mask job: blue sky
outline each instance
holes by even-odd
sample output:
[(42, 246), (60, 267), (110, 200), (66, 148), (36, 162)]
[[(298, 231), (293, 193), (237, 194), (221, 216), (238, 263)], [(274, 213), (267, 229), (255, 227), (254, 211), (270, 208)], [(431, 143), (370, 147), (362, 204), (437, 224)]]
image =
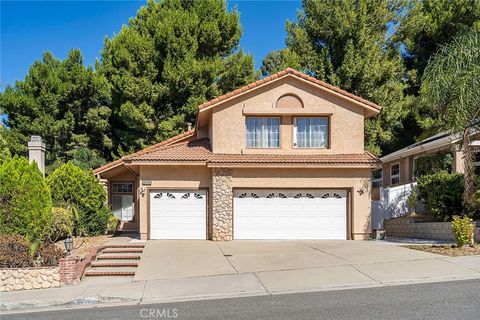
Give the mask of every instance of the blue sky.
[[(28, 68), (36, 59), (40, 59), (44, 51), (51, 51), (57, 58), (64, 59), (71, 48), (80, 48), (84, 56), (84, 62), (88, 65), (93, 65), (102, 48), (104, 36), (111, 36), (120, 30), (122, 25), (127, 23), (129, 17), (134, 16), (139, 7), (143, 5), (144, 1), (10, 1), (1, 0), (0, 77), (0, 91), (4, 90), (6, 84), (13, 85), (16, 80), (23, 80)], [(301, 1), (228, 1), (229, 8), (238, 7), (244, 32), (240, 44), (245, 51), (253, 54), (257, 69), (261, 65), (261, 61), (266, 54), (272, 50), (283, 48), (285, 44), (285, 23), (286, 19), (295, 20), (297, 9), (301, 7)]]

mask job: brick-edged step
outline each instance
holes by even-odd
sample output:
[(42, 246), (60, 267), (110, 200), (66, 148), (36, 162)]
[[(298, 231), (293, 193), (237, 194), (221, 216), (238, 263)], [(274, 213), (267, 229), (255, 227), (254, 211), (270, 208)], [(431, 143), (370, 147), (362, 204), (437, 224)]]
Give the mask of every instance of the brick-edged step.
[(85, 276), (129, 276), (133, 276), (135, 275), (135, 271), (121, 271), (115, 270), (111, 271), (97, 270), (88, 270), (87, 272), (86, 270)]
[(106, 255), (102, 254), (96, 257), (97, 260), (105, 260), (109, 259), (114, 260), (124, 260), (122, 259), (136, 260), (140, 259), (140, 256), (138, 255), (110, 255), (112, 254)]
[(106, 248), (144, 248), (145, 246), (145, 244), (143, 243), (127, 243), (123, 244), (109, 244), (104, 247)]
[(92, 261), (91, 263), (91, 267), (96, 267), (94, 268), (102, 267), (100, 268), (111, 267), (138, 267), (138, 262), (132, 261), (116, 261), (116, 260), (112, 262), (108, 261), (102, 262), (104, 261)]
[(143, 252), (143, 248), (134, 248), (136, 247), (130, 248), (124, 248), (120, 247), (114, 248), (108, 248), (108, 247), (104, 249), (103, 248), (102, 253), (141, 253)]

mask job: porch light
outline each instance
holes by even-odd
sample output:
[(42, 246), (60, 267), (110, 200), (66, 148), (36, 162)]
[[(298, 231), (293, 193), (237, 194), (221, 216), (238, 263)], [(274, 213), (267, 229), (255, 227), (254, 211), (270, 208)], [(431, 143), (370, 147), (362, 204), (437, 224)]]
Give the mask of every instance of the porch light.
[(69, 235), (64, 241), (65, 250), (67, 251), (67, 256), (70, 256), (73, 248), (73, 240)]

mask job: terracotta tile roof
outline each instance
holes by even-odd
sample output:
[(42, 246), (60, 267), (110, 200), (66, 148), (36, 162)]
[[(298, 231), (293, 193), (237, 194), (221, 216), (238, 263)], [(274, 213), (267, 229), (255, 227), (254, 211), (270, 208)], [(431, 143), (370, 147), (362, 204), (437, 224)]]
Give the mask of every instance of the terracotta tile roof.
[(128, 155), (116, 160), (106, 164), (94, 170), (94, 174), (98, 174), (110, 168), (115, 167), (124, 163), (125, 158), (143, 154), (164, 146), (166, 146), (178, 141), (192, 137), (195, 133), (195, 128), (168, 139), (148, 147), (132, 154)]
[(233, 154), (216, 154), (213, 158), (209, 160), (209, 163), (234, 164), (284, 164), (326, 164), (330, 165), (345, 164), (376, 165), (380, 163), (377, 158), (368, 153), (363, 153), (359, 154), (315, 154), (317, 155), (291, 154), (284, 155), (278, 154), (243, 154), (239, 155)]
[(188, 141), (176, 143), (172, 145), (158, 147), (149, 151), (125, 157), (126, 161), (208, 161), (212, 156), (209, 140), (208, 138), (202, 138), (200, 139), (193, 139)]
[(147, 161), (170, 162), (195, 161), (216, 164), (224, 164), (228, 165), (241, 164), (314, 164), (337, 165), (378, 165), (379, 161), (376, 157), (366, 152), (361, 154), (322, 154), (316, 155), (286, 154), (216, 154), (212, 153), (209, 141), (206, 137), (199, 139), (193, 139), (189, 141), (177, 143), (167, 146), (159, 147), (149, 152), (145, 152), (139, 155), (126, 156), (125, 161)]
[(220, 102), (232, 97), (249, 91), (255, 88), (287, 75), (290, 74), (318, 85), (364, 104), (375, 109), (380, 110), (381, 108), (380, 106), (374, 103), (339, 88), (310, 76), (291, 68), (286, 69), (281, 71), (257, 81), (249, 84), (211, 100), (204, 103), (199, 106), (198, 109), (201, 110), (207, 107), (212, 106)]

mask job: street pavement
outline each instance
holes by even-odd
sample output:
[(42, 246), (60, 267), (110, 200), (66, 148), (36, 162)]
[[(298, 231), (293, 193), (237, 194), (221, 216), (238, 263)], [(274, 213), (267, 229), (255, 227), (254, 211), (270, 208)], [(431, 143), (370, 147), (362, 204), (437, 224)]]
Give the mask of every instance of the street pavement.
[(219, 241), (148, 241), (142, 255), (139, 267), (134, 278), (85, 278), (78, 286), (0, 293), (0, 311), (9, 312), (50, 308), (67, 308), (84, 305), (127, 304), (144, 304), (254, 296), (262, 296), (341, 289), (393, 286), (406, 284), (474, 279), (480, 279), (480, 256), (448, 257), (405, 248), (389, 243), (374, 241), (240, 241), (220, 242)]
[(263, 319), (268, 320), (293, 319), (297, 320), (308, 319), (402, 319), (440, 320), (445, 319), (478, 320), (480, 316), (480, 280), (466, 280), (462, 281), (369, 288), (264, 296), (258, 297), (238, 298), (156, 304), (75, 309), (7, 315), (2, 315), (2, 320), (36, 320), (119, 319), (140, 319), (240, 319)]

